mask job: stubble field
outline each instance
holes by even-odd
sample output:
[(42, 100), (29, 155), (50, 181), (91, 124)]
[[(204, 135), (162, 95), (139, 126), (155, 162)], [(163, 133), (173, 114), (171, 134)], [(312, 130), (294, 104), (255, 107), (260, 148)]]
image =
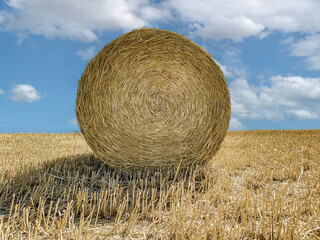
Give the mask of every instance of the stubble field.
[(65, 134), (0, 134), (0, 239), (7, 239), (320, 239), (320, 130), (294, 131), (255, 131), (229, 132), (219, 152), (206, 167), (186, 170), (172, 169), (129, 171), (119, 171), (108, 167), (94, 156), (79, 133)]

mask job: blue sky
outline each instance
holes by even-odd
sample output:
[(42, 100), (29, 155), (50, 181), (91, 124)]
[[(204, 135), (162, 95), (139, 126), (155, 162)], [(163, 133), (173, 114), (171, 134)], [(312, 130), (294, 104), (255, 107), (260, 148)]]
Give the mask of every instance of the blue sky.
[(52, 1), (20, 0), (0, 1), (0, 132), (71, 132), (78, 131), (75, 115), (75, 106), (77, 83), (90, 59), (112, 40), (133, 29), (146, 26), (170, 30), (187, 36), (212, 54), (225, 74), (231, 94), (232, 112), (230, 130), (273, 129), (320, 129), (320, 0), (240, 0), (166, 0), (162, 1), (142, 0), (59, 0)]

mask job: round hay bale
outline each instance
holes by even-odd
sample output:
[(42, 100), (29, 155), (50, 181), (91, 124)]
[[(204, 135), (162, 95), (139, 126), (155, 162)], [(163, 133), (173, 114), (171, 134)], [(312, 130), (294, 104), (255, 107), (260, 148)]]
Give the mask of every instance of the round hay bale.
[(122, 169), (130, 169), (148, 167), (162, 167), (175, 166), (186, 167), (205, 163), (212, 158), (219, 148), (226, 134), (229, 125), (230, 115), (230, 96), (226, 80), (220, 68), (206, 51), (182, 35), (165, 30), (142, 28), (127, 33), (116, 39), (107, 45), (90, 61), (78, 83), (78, 88), (76, 106), (76, 113), (80, 129), (85, 139), (95, 154), (109, 166)]

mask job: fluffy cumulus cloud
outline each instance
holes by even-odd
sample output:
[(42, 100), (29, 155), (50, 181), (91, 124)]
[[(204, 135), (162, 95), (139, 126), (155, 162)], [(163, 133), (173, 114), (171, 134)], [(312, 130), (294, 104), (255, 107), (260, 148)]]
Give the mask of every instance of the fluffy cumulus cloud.
[(201, 36), (206, 38), (219, 39), (227, 38), (239, 41), (246, 37), (257, 35), (264, 37), (274, 30), (278, 30), (284, 32), (316, 32), (320, 30), (320, 25), (318, 24), (320, 20), (319, 10), (320, 2), (316, 0), (300, 0), (296, 1), (286, 0), (281, 1), (271, 0), (262, 0), (258, 1), (246, 0), (239, 1), (229, 0), (201, 0), (197, 1), (191, 0), (167, 0), (167, 4), (176, 11), (182, 20), (190, 22), (195, 28), (196, 33)]
[(236, 118), (232, 118), (230, 119), (229, 130), (234, 131), (238, 131), (245, 130), (245, 126), (237, 119)]
[(10, 97), (11, 99), (12, 100), (18, 102), (24, 102), (33, 103), (31, 102), (37, 101), (41, 99), (41, 95), (40, 94), (33, 86), (26, 84), (16, 84), (18, 85), (14, 85), (12, 89), (12, 93)]
[(39, 34), (49, 38), (61, 37), (74, 40), (89, 41), (97, 41), (97, 31), (101, 31), (119, 29), (128, 30), (145, 26), (152, 26), (154, 22), (178, 21), (191, 28), (194, 33), (204, 38), (218, 40), (227, 38), (236, 41), (252, 36), (267, 37), (272, 31), (293, 32), (316, 33), (320, 31), (320, 16), (319, 12), (320, 0), (284, 0), (280, 1), (274, 0), (262, 0), (258, 1), (246, 0), (239, 1), (231, 0), (165, 0), (161, 1), (143, 0), (66, 0), (44, 1), (16, 0), (7, 0), (8, 9), (0, 11), (0, 23), (7, 30), (25, 31), (32, 34)]
[(232, 113), (244, 119), (266, 119), (274, 121), (277, 121), (285, 119), (297, 119), (301, 120), (310, 119), (320, 119), (320, 105), (318, 104), (320, 101), (320, 78), (305, 78), (298, 76), (291, 76), (287, 77), (279, 76), (273, 76), (264, 85), (258, 86), (249, 85), (245, 78), (240, 78), (233, 81), (230, 85)]
[(291, 55), (295, 56), (306, 57), (307, 68), (313, 70), (313, 69), (320, 70), (320, 34), (312, 34), (303, 39), (296, 42), (293, 41), (288, 43), (290, 44)]
[(251, 36), (256, 36), (261, 39), (266, 37), (274, 31), (279, 31), (285, 33), (299, 32), (304, 34), (307, 38), (296, 41), (293, 41), (290, 46), (292, 56), (298, 56), (306, 58), (306, 68), (313, 70), (320, 70), (320, 38), (318, 33), (320, 32), (320, 16), (319, 12), (320, 6), (320, 1), (316, 0), (284, 0), (280, 1), (274, 0), (261, 0), (257, 1), (247, 0), (238, 1), (232, 0), (167, 0), (166, 3), (176, 14), (181, 21), (189, 23), (194, 34), (206, 39), (213, 39), (217, 40), (226, 39), (230, 39), (237, 42)]
[(160, 5), (153, 5), (155, 6), (149, 5), (147, 5), (143, 6), (140, 12), (140, 15), (142, 19), (144, 19), (145, 22), (153, 21), (157, 21), (166, 22), (173, 19), (173, 17), (171, 13), (171, 9), (165, 7), (163, 3), (158, 4)]
[[(67, 38), (74, 40), (86, 41), (88, 42), (98, 40), (95, 31), (104, 30), (124, 29), (125, 30), (142, 27), (147, 24), (142, 18), (138, 16), (139, 11), (147, 5), (148, 1), (142, 0), (133, 0), (133, 1), (119, 0), (115, 1), (111, 0), (68, 0), (42, 1), (17, 0), (8, 0), (7, 4), (12, 11), (8, 12), (0, 11), (1, 20), (5, 25), (5, 29), (10, 30), (27, 31), (33, 34), (43, 35), (48, 38)], [(150, 8), (148, 11), (153, 11)]]
[(96, 47), (94, 46), (92, 46), (84, 50), (81, 50), (77, 51), (77, 55), (78, 55), (84, 60), (89, 60), (93, 57), (95, 56)]
[(254, 36), (261, 32), (264, 28), (264, 26), (255, 22), (249, 18), (245, 16), (234, 16), (229, 18), (225, 16), (218, 15), (216, 16), (212, 16), (208, 19), (202, 24), (194, 23), (193, 25), (196, 29), (196, 33), (202, 37), (206, 39), (214, 39), (219, 40), (227, 38), (227, 39), (231, 39), (235, 41), (241, 41), (245, 37)]
[(237, 67), (233, 66), (232, 67), (221, 64), (219, 61), (215, 60), (215, 61), (220, 67), (220, 68), (224, 74), (224, 75), (227, 79), (231, 78), (235, 78), (244, 77), (247, 75), (244, 69), (241, 69)]

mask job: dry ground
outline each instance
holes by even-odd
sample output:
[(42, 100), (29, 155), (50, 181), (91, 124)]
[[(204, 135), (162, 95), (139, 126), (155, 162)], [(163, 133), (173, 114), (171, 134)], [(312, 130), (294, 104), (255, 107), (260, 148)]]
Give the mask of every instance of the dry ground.
[(163, 169), (159, 170), (125, 171), (121, 172), (107, 167), (103, 162), (95, 158), (80, 134), (0, 134), (0, 239), (7, 239), (320, 239), (320, 129), (306, 131), (257, 131), (229, 132), (219, 152), (205, 168), (184, 170)]

